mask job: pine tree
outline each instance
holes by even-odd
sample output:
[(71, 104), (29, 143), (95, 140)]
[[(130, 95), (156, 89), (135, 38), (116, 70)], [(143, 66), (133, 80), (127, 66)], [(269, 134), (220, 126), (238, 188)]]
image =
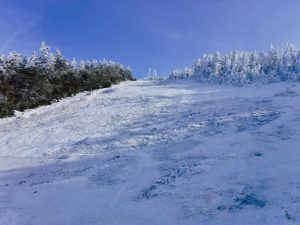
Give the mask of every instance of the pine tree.
[(90, 64), (90, 69), (93, 69), (91, 70), (96, 69), (98, 68), (98, 61), (95, 59), (94, 58)]
[(223, 56), (218, 52), (216, 52), (213, 56), (213, 61), (212, 66), (214, 75), (218, 77), (222, 74), (223, 70), (222, 72), (225, 62)]
[(259, 61), (259, 57), (257, 53), (255, 52), (253, 53), (251, 53), (249, 61), (249, 70), (247, 72), (247, 80), (249, 80), (251, 82), (256, 81), (260, 73), (261, 69), (261, 65)]
[(19, 70), (21, 68), (22, 56), (23, 55), (19, 54), (15, 51), (12, 52), (10, 52), (8, 58), (6, 60), (6, 66), (11, 69), (10, 70), (15, 72)]
[(56, 49), (56, 51), (54, 59), (54, 67), (55, 71), (66, 71), (68, 67), (66, 60), (64, 59), (59, 49)]
[(265, 74), (267, 74), (269, 80), (276, 81), (278, 78), (278, 74), (280, 58), (279, 54), (277, 49), (273, 47), (272, 43), (270, 46), (270, 48), (267, 57), (266, 57), (267, 59), (264, 70)]
[(81, 60), (79, 66), (79, 70), (84, 71), (86, 68), (86, 64), (84, 60)]
[(32, 70), (34, 70), (36, 67), (36, 61), (37, 55), (35, 51), (34, 51), (31, 56), (31, 57), (28, 58), (28, 61), (26, 65), (25, 64), (25, 68)]
[(6, 67), (5, 62), (5, 57), (2, 55), (0, 55), (0, 73), (4, 74), (6, 72), (5, 67)]
[(73, 58), (70, 64), (71, 70), (76, 71), (78, 70), (78, 67), (77, 62), (75, 58)]
[(40, 48), (38, 55), (35, 61), (35, 64), (37, 68), (40, 72), (47, 73), (48, 73), (54, 69), (54, 59), (53, 55), (50, 50), (50, 47), (45, 44), (45, 42), (42, 42)]

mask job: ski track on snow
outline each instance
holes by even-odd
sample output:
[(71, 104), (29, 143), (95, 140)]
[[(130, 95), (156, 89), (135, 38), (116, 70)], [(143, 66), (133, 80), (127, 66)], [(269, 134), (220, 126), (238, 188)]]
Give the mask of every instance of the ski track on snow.
[(244, 224), (300, 224), (300, 154), (299, 150), (300, 118), (300, 85), (296, 83), (283, 83), (237, 87), (221, 85), (204, 85), (191, 81), (166, 82), (150, 81), (138, 81), (126, 82), (108, 89), (82, 93), (54, 104), (20, 113), (15, 117), (0, 120), (0, 225), (33, 225), (56, 224), (60, 225), (113, 224), (202, 224)]

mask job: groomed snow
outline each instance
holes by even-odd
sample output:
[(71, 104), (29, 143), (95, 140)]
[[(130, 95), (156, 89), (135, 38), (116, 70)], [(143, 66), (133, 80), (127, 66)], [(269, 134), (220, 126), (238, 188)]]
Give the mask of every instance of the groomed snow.
[(22, 113), (18, 112), (16, 117), (0, 120), (0, 225), (7, 225), (152, 225), (191, 225), (196, 224), (231, 225), (235, 224), (252, 225), (271, 225), (300, 224), (300, 83), (282, 83), (236, 87), (221, 85), (202, 85), (194, 81), (161, 82), (155, 81), (124, 82), (111, 88), (82, 93), (54, 104)]

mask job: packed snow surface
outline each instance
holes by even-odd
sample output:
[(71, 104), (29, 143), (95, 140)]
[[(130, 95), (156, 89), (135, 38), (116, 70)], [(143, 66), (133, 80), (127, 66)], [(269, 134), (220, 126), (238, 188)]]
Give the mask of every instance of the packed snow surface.
[(0, 120), (0, 225), (7, 225), (180, 225), (206, 224), (221, 225), (241, 224), (246, 225), (279, 225), (300, 224), (300, 83), (257, 84), (246, 87), (236, 87), (221, 85), (202, 85), (195, 81), (160, 82), (156, 81), (138, 81), (123, 83), (112, 88), (82, 93), (57, 103), (21, 113), (17, 112), (15, 117)]

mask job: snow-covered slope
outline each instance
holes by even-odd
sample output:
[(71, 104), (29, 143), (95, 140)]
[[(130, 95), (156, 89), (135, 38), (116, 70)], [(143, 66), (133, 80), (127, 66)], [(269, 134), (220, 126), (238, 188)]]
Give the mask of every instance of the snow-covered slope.
[(86, 225), (95, 224), (111, 225), (158, 224), (167, 225), (218, 224), (269, 225), (300, 224), (300, 83), (282, 83), (244, 87), (216, 86), (204, 86), (192, 81), (162, 82), (139, 81), (127, 82), (109, 89), (80, 94), (52, 105), (21, 113), (17, 117), (0, 120), (0, 225)]

